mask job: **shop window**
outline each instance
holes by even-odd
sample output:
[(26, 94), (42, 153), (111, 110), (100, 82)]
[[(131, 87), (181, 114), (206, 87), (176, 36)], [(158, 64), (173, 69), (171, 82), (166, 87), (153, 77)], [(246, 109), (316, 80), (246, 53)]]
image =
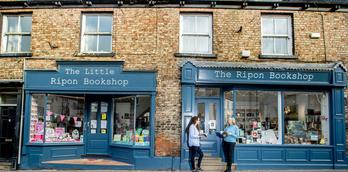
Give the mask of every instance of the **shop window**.
[(44, 131), (44, 119), (45, 95), (41, 94), (33, 94), (31, 98), (31, 102), (30, 121), (30, 142), (33, 143), (43, 143)]
[(127, 97), (114, 98), (114, 113), (113, 138), (113, 142), (117, 144), (135, 145), (142, 146), (150, 146), (150, 118), (151, 96), (129, 96)]
[[(264, 91), (236, 91), (236, 119), (240, 129), (240, 137), (238, 140), (239, 143), (250, 144), (281, 144), (281, 131), (280, 114), (280, 105), (281, 96), (280, 92)], [(232, 99), (230, 95), (228, 99)], [(228, 100), (230, 104), (231, 100)]]
[(112, 14), (83, 14), (82, 21), (82, 27), (81, 48), (81, 52), (84, 53), (110, 53), (112, 50)]
[(225, 123), (227, 122), (228, 118), (232, 117), (233, 115), (233, 91), (226, 91), (224, 94), (224, 119)]
[(185, 53), (206, 54), (212, 54), (212, 15), (210, 14), (193, 14), (183, 13), (180, 17), (180, 53)]
[(51, 94), (47, 95), (46, 105), (45, 102), (45, 95), (39, 95), (33, 94), (31, 104), (31, 116), (30, 120), (31, 126), (30, 142), (52, 143), (63, 142), (74, 143), (78, 143), (83, 142), (83, 127), (84, 97), (63, 95), (53, 95)]
[(29, 14), (22, 14), (20, 15), (5, 15), (4, 14), (3, 19), (2, 50), (2, 52), (9, 53), (20, 53), (25, 52), (25, 53), (30, 51), (31, 41), (32, 19), (31, 15)]
[(196, 91), (196, 97), (219, 97), (220, 93), (220, 89), (218, 88), (196, 88), (195, 93)]
[(284, 107), (285, 121), (284, 144), (317, 144), (328, 145), (330, 140), (329, 133), (329, 118), (328, 93), (324, 92), (284, 92)]
[(293, 48), (292, 27), (291, 16), (287, 15), (262, 15), (262, 20), (261, 24), (262, 28), (262, 55), (285, 55), (289, 56), (293, 55)]

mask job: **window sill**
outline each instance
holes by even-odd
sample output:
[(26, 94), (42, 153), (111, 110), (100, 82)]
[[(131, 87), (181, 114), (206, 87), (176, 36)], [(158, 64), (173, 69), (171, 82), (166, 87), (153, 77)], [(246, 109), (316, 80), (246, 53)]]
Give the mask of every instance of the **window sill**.
[(113, 57), (117, 54), (115, 52), (112, 52), (108, 53), (78, 53), (74, 55), (77, 57), (88, 57), (86, 56), (91, 57)]
[(215, 54), (208, 54), (192, 53), (175, 53), (174, 56), (177, 57), (192, 57), (199, 58), (197, 57), (208, 58), (215, 58), (218, 56)]
[(0, 57), (32, 57), (32, 53), (22, 53), (18, 52), (20, 53), (0, 53)]
[(151, 147), (149, 145), (147, 146), (134, 145), (120, 144), (115, 143), (111, 143), (110, 146), (113, 147), (118, 147), (129, 148), (144, 149), (148, 149)]
[(63, 143), (64, 142), (60, 143), (29, 143), (25, 145), (28, 146), (82, 146), (85, 144), (83, 143), (67, 143), (69, 142)]
[(291, 55), (259, 55), (259, 58), (262, 59), (298, 59), (297, 56)]

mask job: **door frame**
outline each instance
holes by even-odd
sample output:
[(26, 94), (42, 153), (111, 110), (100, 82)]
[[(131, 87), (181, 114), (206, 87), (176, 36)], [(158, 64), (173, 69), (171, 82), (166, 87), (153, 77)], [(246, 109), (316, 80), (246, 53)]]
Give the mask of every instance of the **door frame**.
[(106, 154), (101, 152), (100, 155), (108, 155), (108, 151), (110, 143), (110, 136), (112, 120), (112, 101), (112, 97), (108, 96), (98, 95), (86, 95), (85, 102), (85, 109), (84, 124), (84, 130), (83, 128), (84, 134), (84, 141), (83, 141), (85, 145), (85, 154), (88, 155), (88, 154), (93, 155), (98, 154), (99, 156), (99, 153), (96, 153), (88, 152), (88, 141), (90, 138), (90, 111), (91, 105), (89, 105), (93, 102), (98, 102), (97, 119), (97, 133), (100, 134), (100, 124), (101, 118), (100, 120), (101, 114), (101, 102), (105, 102), (108, 103), (107, 112), (107, 132), (105, 137), (106, 137), (105, 141), (107, 145), (106, 150)]
[[(222, 129), (223, 121), (220, 120), (223, 119), (221, 107), (221, 98), (217, 97), (218, 98), (196, 98), (195, 101), (195, 105), (194, 112), (195, 110), (195, 115), (198, 115), (198, 103), (202, 103), (203, 102), (207, 104), (211, 102), (217, 103), (216, 110), (216, 131), (218, 131)], [(220, 156), (221, 148), (221, 139), (217, 139), (216, 137), (216, 155), (212, 155), (214, 154), (210, 155), (214, 157), (218, 157)], [(208, 108), (206, 108), (205, 111), (205, 119), (206, 121), (206, 116)], [(214, 133), (210, 135), (215, 135), (215, 133)], [(202, 150), (204, 151), (203, 147)]]

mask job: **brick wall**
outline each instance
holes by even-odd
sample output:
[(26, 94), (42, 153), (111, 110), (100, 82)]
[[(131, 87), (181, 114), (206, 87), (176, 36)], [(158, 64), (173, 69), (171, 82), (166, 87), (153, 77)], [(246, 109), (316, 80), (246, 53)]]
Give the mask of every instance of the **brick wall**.
[[(270, 61), (278, 63), (291, 62), (318, 62), (342, 60), (347, 62), (348, 48), (348, 13), (336, 13), (292, 11), (277, 11), (277, 13), (293, 14), (295, 53), (298, 59), (290, 60), (258, 59), (261, 50), (260, 27), (261, 13), (274, 13), (274, 11), (246, 10), (218, 9), (140, 8), (113, 8), (91, 9), (34, 9), (25, 11), (32, 11), (32, 49), (33, 57), (23, 58), (0, 58), (0, 79), (22, 79), (23, 67), (30, 69), (54, 69), (56, 65), (55, 60), (80, 60), (125, 61), (125, 70), (154, 70), (158, 71), (157, 80), (156, 111), (155, 122), (156, 140), (155, 153), (159, 156), (180, 155), (181, 123), (180, 64), (185, 58), (174, 57), (174, 53), (178, 53), (179, 45), (179, 12), (208, 12), (213, 14), (213, 52), (218, 55), (216, 59), (198, 58), (202, 60), (229, 61)], [(96, 12), (105, 11), (113, 13), (113, 51), (117, 54), (113, 57), (91, 57), (79, 55), (80, 39), (81, 12)], [(240, 59), (240, 50), (251, 50), (251, 57), (247, 59)], [(309, 34), (312, 32), (322, 33), (320, 39), (310, 39)], [(18, 10), (7, 10), (2, 13), (18, 12)], [(57, 46), (57, 48), (50, 48), (49, 43)]]

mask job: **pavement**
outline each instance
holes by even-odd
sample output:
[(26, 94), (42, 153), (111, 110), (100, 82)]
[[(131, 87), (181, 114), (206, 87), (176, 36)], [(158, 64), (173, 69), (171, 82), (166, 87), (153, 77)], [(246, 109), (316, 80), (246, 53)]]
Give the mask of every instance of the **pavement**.
[[(16, 172), (54, 172), (58, 171), (67, 172), (190, 172), (188, 171), (173, 170), (175, 171), (168, 170), (166, 171), (161, 170), (17, 170)], [(348, 168), (347, 170), (331, 170), (327, 169), (329, 170), (244, 170), (239, 172), (280, 172), (278, 171), (285, 172), (348, 172)], [(9, 172), (13, 172), (15, 171), (7, 171)], [(237, 171), (239, 171), (238, 169)]]

